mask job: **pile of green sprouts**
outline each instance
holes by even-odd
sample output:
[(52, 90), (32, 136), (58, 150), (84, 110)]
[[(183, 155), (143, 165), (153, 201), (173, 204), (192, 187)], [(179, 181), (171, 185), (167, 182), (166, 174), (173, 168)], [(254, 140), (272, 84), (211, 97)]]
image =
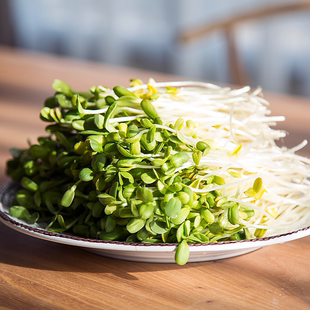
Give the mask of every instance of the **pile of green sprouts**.
[[(178, 243), (174, 259), (181, 266), (188, 261), (190, 251), (188, 244), (250, 239), (256, 237), (262, 237), (266, 231), (263, 226), (251, 231), (247, 225), (255, 215), (255, 204), (265, 193), (262, 178), (255, 175), (250, 177), (250, 185), (241, 193), (248, 203), (241, 200), (236, 195), (224, 190), (228, 179), (205, 164), (210, 153), (215, 147), (210, 139), (198, 139), (196, 134), (191, 131), (195, 126), (194, 121), (177, 118), (175, 122), (169, 124), (163, 123), (161, 116), (153, 106), (160, 97), (170, 97), (180, 101), (177, 88), (167, 86), (162, 94), (150, 84), (140, 88), (136, 86), (141, 84), (139, 80), (132, 80), (133, 91), (120, 86), (110, 89), (102, 86), (91, 87), (89, 92), (84, 93), (73, 91), (70, 86), (59, 80), (55, 80), (53, 84), (55, 95), (47, 99), (40, 115), (42, 121), (49, 123), (46, 129), (48, 136), (38, 138), (38, 143), (30, 145), (28, 149), (20, 150), (12, 149), (13, 159), (7, 163), (7, 171), (13, 180), (19, 181), (23, 189), (19, 190), (9, 214), (32, 224), (39, 221), (48, 223), (46, 227), (48, 231), (61, 233), (66, 232), (83, 237), (114, 241), (124, 241), (134, 243)], [(237, 157), (242, 147), (241, 143), (228, 155), (232, 158)], [(238, 181), (240, 169), (228, 170), (230, 176)]]

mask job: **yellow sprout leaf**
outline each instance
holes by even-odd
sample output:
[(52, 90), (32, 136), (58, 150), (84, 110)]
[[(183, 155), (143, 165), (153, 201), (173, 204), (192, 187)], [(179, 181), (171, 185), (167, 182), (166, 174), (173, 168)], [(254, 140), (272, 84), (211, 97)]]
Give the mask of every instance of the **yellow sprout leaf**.
[(224, 178), (219, 176), (215, 175), (212, 181), (214, 183), (219, 184), (217, 185), (222, 185), (226, 183)]
[(258, 238), (262, 238), (265, 234), (267, 230), (265, 229), (256, 229), (254, 233), (254, 236)]
[(155, 99), (157, 98), (154, 98), (158, 93), (157, 89), (153, 86), (151, 84), (147, 84), (147, 92), (142, 94), (140, 94), (140, 98), (145, 99), (150, 99), (151, 97)]
[(239, 155), (242, 148), (242, 144), (240, 144), (229, 154), (232, 156), (238, 156)]
[[(133, 87), (143, 85), (143, 82), (141, 80), (137, 79), (130, 79), (130, 87)], [(136, 97), (140, 98), (140, 97), (144, 92), (144, 91), (141, 87), (141, 89), (134, 90), (133, 93), (134, 93)]]
[(262, 180), (261, 178), (257, 178), (254, 182), (252, 187), (248, 189), (244, 192), (248, 197), (253, 197), (255, 201), (259, 200), (263, 195), (266, 191), (263, 186)]
[(199, 187), (201, 180), (202, 179), (197, 178), (199, 179), (197, 179), (190, 184), (191, 187), (195, 188), (199, 188)]
[(119, 123), (119, 126), (118, 124), (119, 131), (123, 132), (126, 137), (128, 127), (126, 123)]
[(150, 95), (157, 94), (158, 93), (157, 89), (153, 86), (150, 84), (148, 84), (148, 91), (152, 94)]
[(81, 142), (77, 142), (74, 146), (74, 150), (78, 155), (82, 155), (88, 151), (89, 149), (88, 144), (86, 142), (80, 141)]
[(176, 95), (179, 91), (179, 89), (174, 87), (167, 86), (166, 88), (166, 92), (167, 94)]
[(182, 129), (184, 125), (184, 121), (183, 118), (178, 118), (175, 123), (173, 127), (175, 128), (173, 129), (180, 130)]
[[(131, 79), (130, 82), (130, 87), (133, 87), (143, 85), (143, 82), (139, 79)], [(144, 91), (141, 87), (141, 89), (134, 90), (133, 93), (134, 93), (136, 97), (140, 98), (141, 96), (144, 92)]]
[(262, 180), (260, 177), (258, 178), (254, 181), (253, 188), (253, 190), (257, 193), (261, 190), (263, 185)]
[(186, 122), (186, 126), (188, 129), (192, 129), (197, 127), (195, 122), (191, 120), (187, 120)]
[(242, 177), (242, 173), (241, 171), (237, 171), (232, 169), (228, 169), (227, 171), (232, 177), (236, 178), (240, 178)]
[(143, 82), (139, 79), (130, 79), (130, 87), (139, 86), (139, 85), (143, 85)]
[(183, 97), (176, 95), (179, 93), (179, 89), (174, 87), (166, 86), (166, 94), (172, 95), (171, 96), (172, 98), (176, 100), (182, 101), (186, 101), (185, 100)]

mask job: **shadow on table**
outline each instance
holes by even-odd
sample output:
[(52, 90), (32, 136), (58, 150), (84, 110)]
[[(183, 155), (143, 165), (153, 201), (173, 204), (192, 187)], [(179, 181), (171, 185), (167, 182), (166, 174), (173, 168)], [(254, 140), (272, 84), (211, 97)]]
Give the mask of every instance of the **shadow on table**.
[(56, 271), (95, 273), (111, 273), (118, 277), (128, 279), (135, 280), (138, 278), (128, 273), (137, 272), (154, 272), (158, 271), (179, 269), (192, 268), (202, 264), (215, 264), (216, 261), (200, 263), (193, 263), (183, 266), (179, 266), (174, 263), (169, 264), (155, 263), (148, 263), (125, 261), (106, 257), (94, 254), (80, 248), (74, 246), (64, 245), (38, 239), (22, 234), (11, 229), (0, 223), (0, 263), (4, 264), (36, 269)]

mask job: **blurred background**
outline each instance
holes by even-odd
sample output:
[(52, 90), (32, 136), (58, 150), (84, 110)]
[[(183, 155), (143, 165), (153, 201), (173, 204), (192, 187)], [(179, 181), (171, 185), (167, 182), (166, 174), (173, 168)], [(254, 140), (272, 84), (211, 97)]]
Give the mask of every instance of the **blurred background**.
[(0, 44), (18, 47), (26, 49), (131, 67), (147, 69), (179, 75), (194, 79), (210, 80), (219, 83), (249, 84), (253, 86), (260, 85), (266, 90), (310, 96), (310, 1), (262, 0), (148, 0), (0, 0)]

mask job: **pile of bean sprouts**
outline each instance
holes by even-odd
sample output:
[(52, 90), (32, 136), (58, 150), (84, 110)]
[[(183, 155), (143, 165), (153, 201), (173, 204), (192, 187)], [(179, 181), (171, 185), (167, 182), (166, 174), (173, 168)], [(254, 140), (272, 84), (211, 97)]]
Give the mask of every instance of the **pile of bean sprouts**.
[[(262, 89), (258, 88), (252, 92), (249, 86), (233, 90), (228, 87), (222, 87), (208, 83), (194, 82), (177, 82), (159, 83), (153, 82), (152, 86), (156, 89), (160, 95), (153, 103), (165, 125), (173, 123), (179, 118), (189, 121), (194, 126), (186, 126), (181, 130), (192, 143), (202, 139), (211, 146), (211, 150), (207, 156), (202, 157), (200, 164), (206, 166), (201, 177), (206, 178), (215, 174), (223, 177), (227, 182), (209, 190), (219, 189), (232, 200), (255, 209), (255, 216), (249, 221), (240, 221), (252, 231), (258, 228), (267, 230), (265, 236), (275, 235), (310, 226), (310, 159), (300, 156), (294, 153), (307, 145), (307, 140), (291, 149), (277, 146), (275, 141), (286, 136), (284, 131), (273, 129), (269, 126), (275, 126), (276, 122), (285, 120), (284, 116), (269, 116), (271, 112), (267, 108), (269, 104), (262, 96)], [(265, 191), (261, 198), (255, 201), (244, 193), (259, 176), (262, 180)], [(166, 92), (166, 86), (178, 88), (177, 94), (172, 95)], [(147, 84), (128, 88), (132, 91), (148, 88)], [(195, 191), (205, 192), (209, 189), (191, 188)], [(194, 164), (190, 162), (186, 165)]]

